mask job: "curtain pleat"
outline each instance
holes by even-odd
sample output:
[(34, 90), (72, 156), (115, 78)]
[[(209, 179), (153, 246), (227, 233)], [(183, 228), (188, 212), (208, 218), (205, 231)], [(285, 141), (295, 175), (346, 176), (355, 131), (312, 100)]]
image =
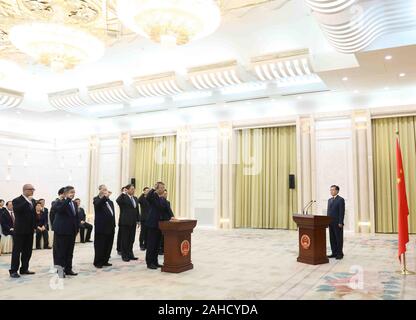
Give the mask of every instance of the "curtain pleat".
[(235, 201), (234, 224), (235, 228), (267, 228), (296, 229), (295, 224), (292, 219), (292, 214), (297, 212), (297, 189), (289, 189), (289, 174), (296, 174), (296, 126), (240, 130), (237, 133), (237, 156), (238, 162), (236, 166), (235, 189), (236, 194)]
[(400, 117), (376, 119), (372, 120), (373, 150), (374, 178), (375, 204), (375, 226), (376, 232), (383, 233), (397, 233), (397, 187), (395, 146), (396, 136), (397, 129), (399, 134), (404, 166), (407, 195), (410, 213), (409, 214), (409, 233), (416, 233), (416, 221), (415, 217), (416, 203), (416, 199), (415, 195), (416, 189), (416, 116), (409, 117)]
[(166, 185), (168, 192), (168, 198), (171, 203), (171, 207), (175, 209), (176, 189), (176, 136), (165, 136), (161, 137), (141, 138), (135, 140), (136, 147), (135, 152), (136, 156), (135, 161), (135, 169), (136, 187), (141, 191), (146, 186), (153, 187), (156, 182), (163, 181)]

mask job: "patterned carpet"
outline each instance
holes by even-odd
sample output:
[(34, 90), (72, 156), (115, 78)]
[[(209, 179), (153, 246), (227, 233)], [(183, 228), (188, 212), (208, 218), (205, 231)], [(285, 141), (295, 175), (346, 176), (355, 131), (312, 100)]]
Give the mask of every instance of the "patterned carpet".
[[(138, 250), (138, 243), (135, 244), (136, 254), (141, 260), (126, 263), (113, 251), (112, 259), (113, 267), (97, 270), (92, 266), (93, 244), (76, 244), (73, 267), (80, 274), (76, 277), (59, 280), (52, 269), (52, 250), (37, 250), (33, 252), (30, 269), (37, 272), (35, 276), (24, 276), (19, 279), (10, 279), (8, 275), (10, 255), (0, 256), (0, 299), (210, 299), (416, 299), (416, 276), (401, 276), (395, 272), (399, 267), (396, 255), (397, 249), (397, 235), (359, 235), (347, 234), (345, 242), (345, 258), (340, 261), (331, 259), (329, 264), (314, 266), (297, 263), (297, 232), (280, 230), (233, 230), (227, 231), (196, 229), (193, 235), (192, 259), (194, 264), (194, 270), (179, 274), (169, 274), (147, 269), (144, 260), (144, 252)], [(410, 270), (416, 270), (415, 237), (411, 237), (408, 247), (408, 262)]]

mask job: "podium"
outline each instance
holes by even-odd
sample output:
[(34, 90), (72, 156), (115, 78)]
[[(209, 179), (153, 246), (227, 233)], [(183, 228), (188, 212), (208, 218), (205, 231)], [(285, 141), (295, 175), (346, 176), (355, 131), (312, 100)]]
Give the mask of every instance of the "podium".
[(194, 268), (191, 259), (191, 234), (197, 223), (197, 220), (172, 220), (170, 221), (159, 221), (159, 227), (164, 237), (164, 263), (161, 269), (162, 272), (176, 273), (180, 273)]
[(297, 259), (298, 262), (314, 265), (329, 263), (326, 251), (326, 229), (329, 225), (332, 218), (327, 216), (309, 215), (304, 215), (294, 214), (293, 218), (299, 229), (299, 255)]

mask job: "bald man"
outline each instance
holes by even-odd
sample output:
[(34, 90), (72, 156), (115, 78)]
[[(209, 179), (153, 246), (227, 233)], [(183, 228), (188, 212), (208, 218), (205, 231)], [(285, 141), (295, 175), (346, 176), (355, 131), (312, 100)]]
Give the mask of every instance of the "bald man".
[[(33, 196), (35, 189), (30, 183), (23, 186), (22, 195), (16, 198), (12, 201), (15, 219), (13, 242), (13, 248), (11, 260), (11, 268), (9, 271), (11, 278), (18, 278), (22, 275), (32, 275), (34, 272), (29, 271), (29, 262), (32, 254), (33, 240), (34, 232), (36, 228), (35, 217), (35, 212), (36, 202), (33, 198)], [(20, 276), (18, 273), (19, 267), (20, 265)]]

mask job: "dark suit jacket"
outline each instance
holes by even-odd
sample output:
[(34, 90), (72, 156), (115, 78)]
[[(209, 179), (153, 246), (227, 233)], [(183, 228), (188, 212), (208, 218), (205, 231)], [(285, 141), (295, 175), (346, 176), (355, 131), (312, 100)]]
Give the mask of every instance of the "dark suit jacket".
[(31, 200), (32, 206), (29, 203), (22, 195), (16, 198), (12, 201), (13, 205), (13, 210), (15, 218), (14, 234), (33, 234), (36, 227), (35, 224), (35, 211), (36, 201), (33, 199)]
[(170, 201), (168, 201), (168, 200), (164, 198), (160, 200), (163, 202), (165, 202), (166, 209), (164, 210), (162, 215), (161, 220), (165, 221), (169, 221), (173, 216), (174, 218), (173, 210), (172, 212)]
[(345, 200), (341, 197), (339, 195), (334, 198), (330, 198), (328, 201), (328, 205), (327, 214), (328, 216), (332, 217), (332, 219), (331, 223), (336, 224), (344, 224), (345, 206)]
[(49, 230), (49, 210), (45, 207), (44, 209), (43, 207), (43, 212), (46, 217), (46, 229)]
[(136, 225), (139, 220), (140, 222), (140, 216), (138, 199), (135, 197), (133, 197), (135, 202), (136, 202), (136, 208), (134, 208), (133, 204), (130, 198), (127, 194), (122, 193), (117, 199), (116, 201), (120, 207), (119, 226), (131, 226)]
[(7, 209), (1, 213), (0, 220), (2, 231), (2, 233), (6, 236), (11, 235), (13, 232), (9, 230), (12, 228), (13, 228), (13, 220), (10, 214)]
[(62, 201), (58, 198), (53, 201), (52, 201), (51, 205), (51, 209), (49, 214), (50, 216), (50, 220), (51, 228), (53, 231), (53, 227), (55, 216), (56, 211), (55, 209), (55, 205), (58, 201)]
[(75, 235), (79, 230), (79, 223), (80, 223), (77, 206), (73, 201), (75, 211), (75, 215), (70, 205), (71, 199), (70, 198), (61, 201), (57, 201), (54, 205), (55, 213), (55, 218), (53, 224), (53, 229), (56, 234), (63, 235)]
[(78, 207), (78, 212), (80, 222), (81, 221), (85, 221), (86, 223), (86, 216), (85, 211), (84, 209), (80, 207), (79, 209)]
[(149, 204), (145, 195), (143, 193), (138, 199), (139, 205), (140, 203), (140, 207), (141, 221), (143, 222), (147, 220), (149, 212)]
[(46, 226), (44, 227), (48, 228), (48, 217), (47, 212), (41, 212), (40, 216), (38, 218), (36, 212), (35, 214), (36, 226), (39, 227)]
[(147, 219), (145, 223), (146, 226), (150, 228), (159, 228), (159, 221), (161, 221), (167, 214), (167, 203), (166, 199), (162, 198), (156, 193), (154, 189), (151, 189), (147, 195), (147, 199), (149, 203), (149, 214)]
[[(95, 230), (95, 234), (110, 234), (114, 233), (115, 227), (115, 215), (114, 204), (109, 198), (105, 197), (99, 198), (101, 197), (96, 196), (93, 200), (95, 216), (94, 222)], [(113, 213), (108, 209), (107, 202), (111, 208)]]

